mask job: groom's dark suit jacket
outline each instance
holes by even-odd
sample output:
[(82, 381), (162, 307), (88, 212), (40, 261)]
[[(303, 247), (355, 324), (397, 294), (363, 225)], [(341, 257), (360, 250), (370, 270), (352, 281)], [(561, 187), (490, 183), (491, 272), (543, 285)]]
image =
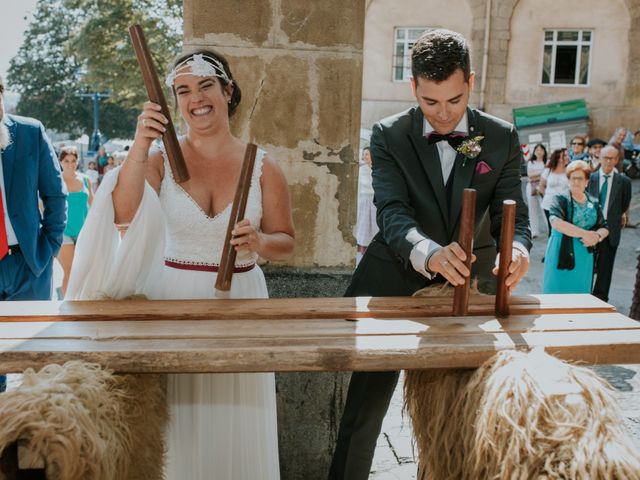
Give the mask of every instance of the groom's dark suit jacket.
[[(426, 277), (415, 271), (410, 262), (410, 253), (420, 236), (427, 237), (444, 246), (457, 239), (464, 188), (473, 188), (477, 190), (474, 252), (489, 252), (489, 265), (485, 265), (484, 272), (490, 271), (499, 241), (503, 200), (510, 199), (517, 201), (515, 239), (530, 250), (531, 244), (527, 208), (522, 199), (520, 173), (522, 154), (517, 134), (513, 125), (474, 109), (467, 108), (469, 137), (483, 136), (481, 152), (477, 158), (464, 160), (463, 155), (457, 154), (452, 180), (450, 205), (442, 175), (437, 144), (429, 144), (423, 134), (424, 116), (417, 106), (406, 111), (383, 120), (374, 126), (370, 144), (372, 159), (372, 174), (378, 225), (380, 230), (367, 250), (352, 280), (346, 295), (410, 295), (430, 282)], [(491, 169), (488, 173), (481, 174), (475, 170), (479, 162), (485, 162)]]

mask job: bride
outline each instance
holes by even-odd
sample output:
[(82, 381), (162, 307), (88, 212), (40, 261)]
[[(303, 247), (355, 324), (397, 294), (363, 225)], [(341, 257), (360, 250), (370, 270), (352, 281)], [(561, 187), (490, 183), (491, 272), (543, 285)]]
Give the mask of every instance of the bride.
[[(241, 92), (231, 73), (227, 60), (217, 52), (202, 49), (177, 58), (166, 80), (173, 91), (180, 113), (188, 126), (188, 134), (179, 140), (191, 179), (182, 184), (175, 183), (164, 148), (151, 147), (163, 135), (167, 121), (156, 104), (147, 101), (138, 119), (134, 142), (123, 165), (105, 176), (78, 242), (78, 252), (71, 277), (67, 299), (120, 298), (141, 293), (152, 299), (213, 299), (215, 279), (246, 145), (230, 133), (229, 120), (240, 102)], [(171, 416), (168, 434), (167, 479), (278, 479), (279, 475), (274, 373), (244, 374), (189, 374), (169, 375), (168, 388)], [(291, 254), (295, 242), (287, 182), (279, 166), (260, 150), (257, 155), (244, 219), (235, 225), (233, 244), (238, 252), (230, 294), (231, 298), (266, 298), (268, 294), (263, 273), (256, 263), (257, 259), (282, 260)]]

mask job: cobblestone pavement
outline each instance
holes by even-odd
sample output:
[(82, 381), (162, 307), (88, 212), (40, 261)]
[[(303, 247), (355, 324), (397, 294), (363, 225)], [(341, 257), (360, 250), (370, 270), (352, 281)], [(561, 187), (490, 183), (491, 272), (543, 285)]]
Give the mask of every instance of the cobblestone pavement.
[[(377, 444), (370, 480), (405, 480), (416, 479), (416, 466), (413, 455), (410, 421), (407, 414), (403, 412), (402, 376), (393, 397), (389, 411), (384, 421), (381, 435)], [(630, 216), (632, 224), (636, 223), (638, 227), (623, 230), (621, 244), (617, 252), (616, 263), (609, 302), (625, 315), (629, 313), (635, 279), (638, 254), (636, 250), (640, 245), (640, 180), (633, 180), (633, 197)], [(627, 425), (640, 449), (640, 365), (603, 365), (594, 367), (597, 372), (609, 381), (616, 390), (616, 395)], [(517, 294), (537, 293), (541, 291), (543, 267), (541, 260), (546, 246), (546, 237), (534, 239), (529, 273), (516, 290)]]

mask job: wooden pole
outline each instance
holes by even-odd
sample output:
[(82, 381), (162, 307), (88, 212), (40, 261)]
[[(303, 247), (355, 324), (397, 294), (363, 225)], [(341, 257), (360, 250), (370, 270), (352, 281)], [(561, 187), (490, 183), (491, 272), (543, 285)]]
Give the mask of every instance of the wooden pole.
[(129, 31), (148, 95), (149, 100), (160, 105), (163, 114), (169, 121), (166, 126), (166, 131), (162, 137), (164, 145), (174, 178), (178, 183), (186, 182), (190, 178), (177, 137), (168, 106), (154, 66), (152, 58), (142, 29), (140, 25), (137, 24), (130, 27)]
[(250, 143), (247, 146), (233, 203), (221, 259), (215, 285), (216, 290), (220, 292), (229, 292), (231, 285), (231, 281), (234, 269), (237, 252), (230, 242), (232, 238), (232, 232), (235, 224), (244, 218), (257, 151), (257, 145)]
[[(473, 242), (475, 225), (476, 189), (464, 189), (458, 242), (466, 255), (465, 266), (471, 271), (471, 263), (473, 248)], [(471, 276), (469, 275), (465, 280), (464, 284), (456, 286), (454, 291), (453, 312), (453, 316), (465, 316), (468, 312), (469, 292), (470, 288)]]
[(503, 208), (500, 241), (500, 257), (498, 270), (497, 287), (497, 291), (495, 307), (496, 316), (501, 317), (505, 317), (509, 316), (509, 291), (506, 282), (509, 266), (512, 256), (512, 249), (515, 227), (516, 201), (506, 199), (503, 203)]

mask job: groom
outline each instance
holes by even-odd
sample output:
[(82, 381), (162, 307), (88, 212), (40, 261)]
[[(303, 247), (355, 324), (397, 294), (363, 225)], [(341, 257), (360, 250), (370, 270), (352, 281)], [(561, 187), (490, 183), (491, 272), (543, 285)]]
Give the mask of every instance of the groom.
[[(424, 34), (412, 48), (412, 88), (419, 106), (383, 120), (374, 126), (371, 139), (372, 173), (379, 232), (371, 243), (354, 274), (346, 296), (408, 296), (431, 283), (447, 281), (453, 285), (461, 284), (472, 273), (464, 266), (465, 254), (455, 241), (458, 233), (463, 190), (468, 187), (477, 189), (475, 254), (481, 259), (490, 247), (494, 254), (500, 231), (503, 200), (510, 199), (517, 201), (515, 237), (507, 284), (512, 291), (528, 270), (531, 244), (526, 205), (521, 198), (520, 169), (522, 155), (517, 134), (513, 125), (467, 106), (474, 79), (466, 40), (459, 34), (446, 30), (435, 30)], [(329, 476), (333, 480), (364, 480), (368, 478), (374, 451), (383, 420), (398, 379), (399, 372), (353, 372)], [(476, 265), (476, 271), (482, 273), (482, 265)], [(493, 257), (487, 272), (494, 267)]]

